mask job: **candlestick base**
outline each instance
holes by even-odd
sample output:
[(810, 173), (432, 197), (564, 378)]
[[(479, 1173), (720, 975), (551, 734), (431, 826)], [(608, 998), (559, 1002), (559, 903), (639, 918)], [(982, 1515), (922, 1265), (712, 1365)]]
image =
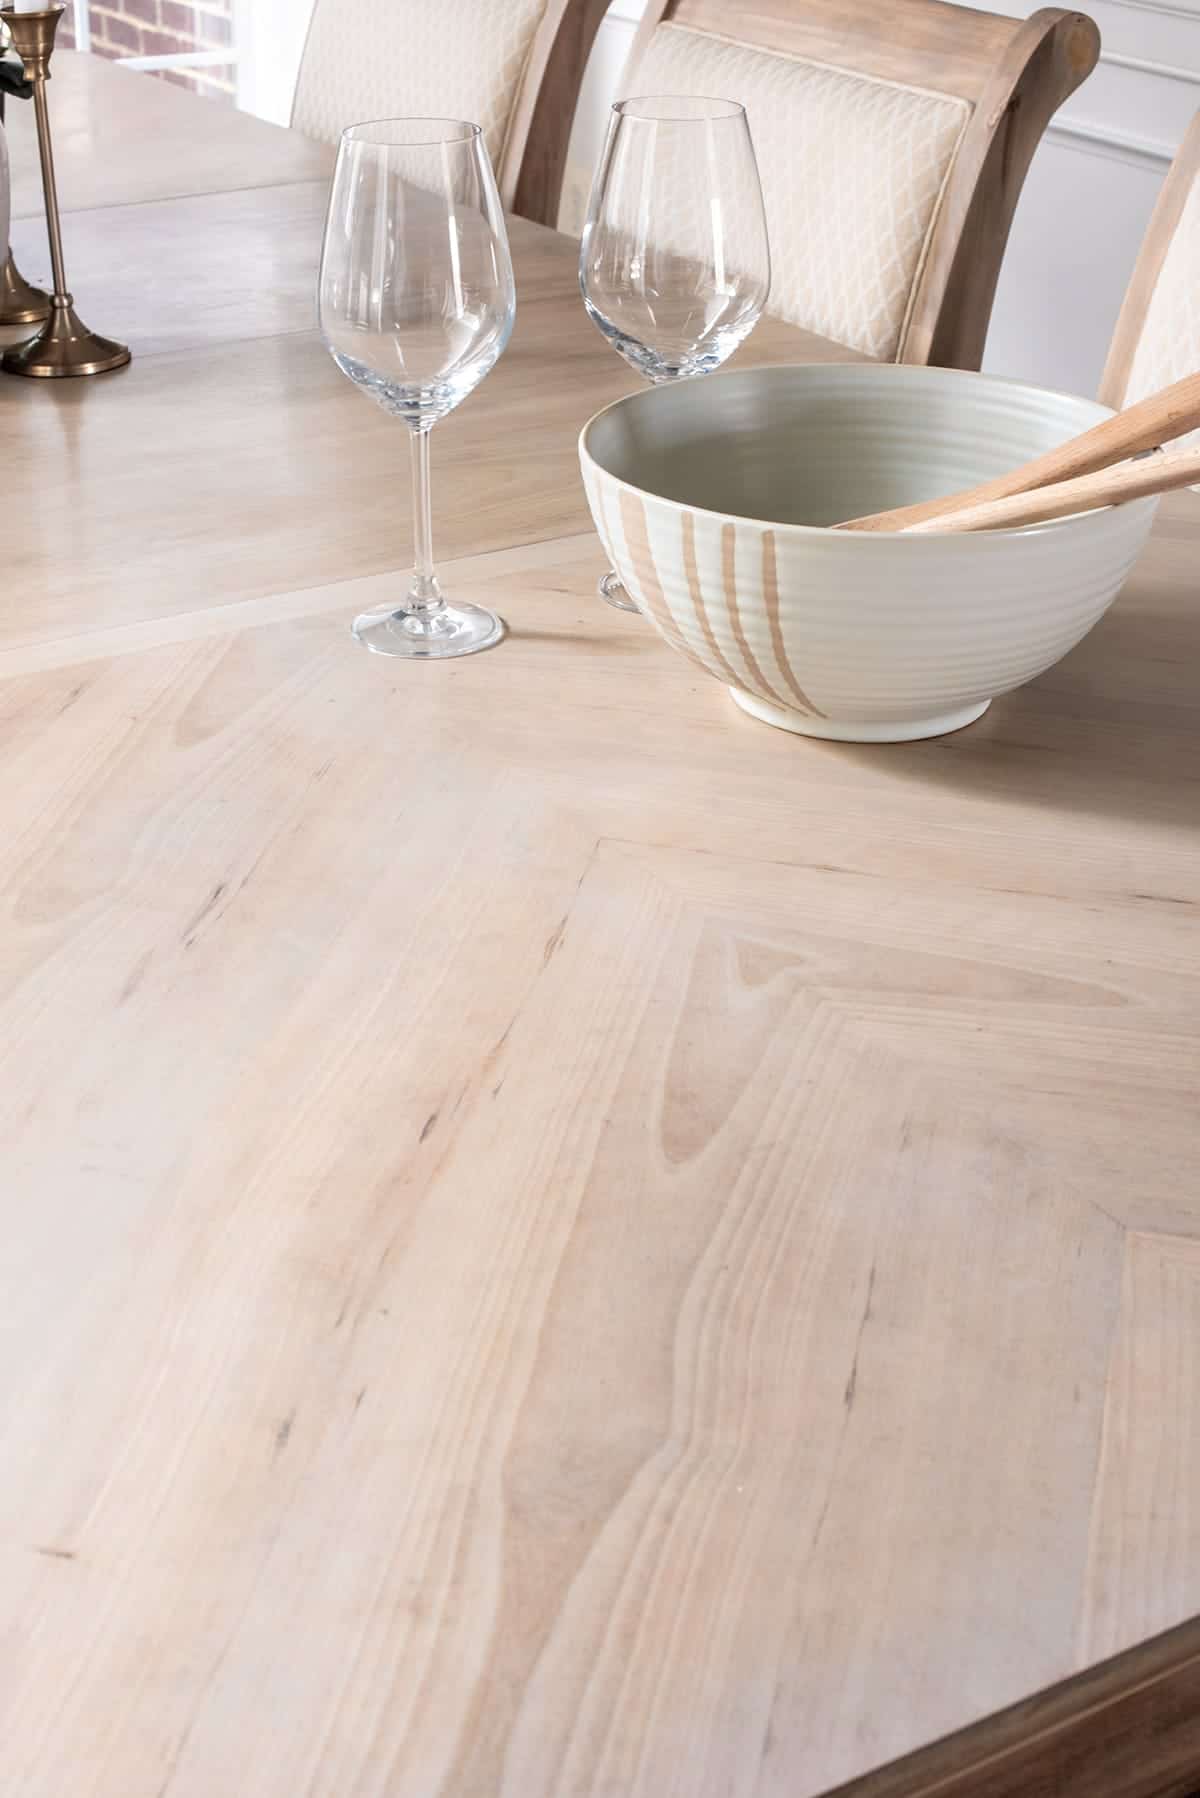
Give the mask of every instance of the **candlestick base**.
[(13, 346), (3, 354), (0, 365), (6, 373), (22, 376), (48, 378), (89, 376), (117, 369), (131, 362), (131, 352), (127, 347), (90, 331), (76, 316), (70, 294), (51, 296), (49, 316), (41, 331), (30, 341)]
[(47, 317), (50, 309), (49, 295), (26, 281), (18, 272), (10, 249), (0, 273), (0, 326), (38, 323)]

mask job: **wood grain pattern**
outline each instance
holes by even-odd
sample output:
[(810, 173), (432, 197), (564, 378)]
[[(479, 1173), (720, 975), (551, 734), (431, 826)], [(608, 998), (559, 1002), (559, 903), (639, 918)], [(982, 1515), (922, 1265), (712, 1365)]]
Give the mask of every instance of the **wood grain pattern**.
[(948, 181), (912, 305), (901, 360), (942, 366), (981, 367), (996, 287), (1016, 207), (1034, 155), (1055, 112), (1093, 71), (1100, 54), (1100, 32), (1087, 14), (1043, 7), (1015, 25), (1011, 41), (996, 63), (968, 125)]
[(1086, 1663), (1112, 1652), (1135, 1634), (1149, 1636), (1183, 1614), (1200, 1613), (1200, 1431), (1192, 1404), (1182, 1396), (1194, 1390), (1200, 1349), (1200, 1240), (1137, 1230), (1137, 1197), (1123, 1207), (1128, 1221), (1123, 1274), (1121, 1326), (1114, 1345), (1094, 1509), (1087, 1605), (1081, 1628), (1081, 1656)]
[(952, 507), (904, 528), (910, 534), (948, 533), (1013, 528), (1065, 517), (1100, 507), (1121, 505), (1138, 498), (1150, 497), (1200, 482), (1200, 452), (1184, 450), (1143, 458), (1064, 481), (971, 505)]
[[(0, 615), (0, 647), (103, 627), (395, 568), (410, 554), (404, 431), (341, 376), (311, 326), (320, 233), (320, 189), (304, 183), (179, 203), (102, 210), (81, 221), (97, 255), (75, 278), (93, 316), (112, 329), (128, 318), (134, 365), (106, 383), (73, 384), (51, 404), (34, 405), (19, 381), (0, 382), (0, 427), (9, 457), (5, 481), (6, 603)], [(435, 548), (446, 559), (587, 529), (591, 521), (577, 471), (576, 438), (589, 414), (629, 391), (629, 371), (602, 341), (578, 302), (577, 249), (570, 238), (514, 219), (511, 238), (520, 295), (515, 337), (484, 386), (437, 429), (433, 440)], [(842, 358), (846, 352), (794, 328), (767, 319), (738, 353), (745, 362)], [(191, 232), (193, 245), (173, 266), (196, 279), (172, 290), (166, 266), (142, 283), (166, 244), (177, 245)], [(247, 308), (246, 268), (260, 268), (272, 295)], [(240, 257), (204, 259), (228, 221)], [(94, 482), (103, 482), (104, 505), (81, 503)], [(178, 413), (181, 384), (186, 393), (186, 425)], [(274, 323), (282, 335), (259, 335)]]
[(1169, 249), (1200, 168), (1200, 114), (1196, 115), (1185, 135), (1158, 196), (1121, 309), (1104, 370), (1099, 395), (1105, 403), (1119, 408), (1124, 402), (1132, 368), (1150, 304)]
[(532, 47), (506, 142), (501, 176), (503, 189), (513, 210), (523, 217), (552, 228), (557, 227), (571, 133), (583, 78), (596, 34), (608, 10), (608, 0), (558, 0), (548, 6)]
[[(55, 51), (49, 95), (60, 203), (63, 212), (326, 178), (333, 172), (333, 150), (236, 110), (107, 61), (63, 49)], [(13, 218), (42, 217), (43, 207), (32, 107), (13, 104), (6, 119), (12, 165)], [(70, 226), (64, 231), (69, 269), (76, 279)]]
[(1000, 267), (1019, 195), (1034, 152), (1056, 110), (1096, 66), (1100, 40), (1096, 25), (1085, 14), (1044, 7), (1022, 21), (938, 0), (893, 0), (884, 8), (872, 0), (809, 0), (802, 8), (783, 0), (649, 0), (633, 43), (623, 79), (623, 92), (637, 92), (637, 65), (658, 25), (666, 21), (754, 46), (956, 96), (969, 102), (973, 109), (944, 188), (916, 278), (896, 360), (977, 369), (981, 363)]
[[(1194, 1236), (1197, 840), (1154, 813), (1138, 683), (1156, 679), (1165, 559), (1156, 554), (1097, 645), (1004, 706), (990, 734), (900, 752), (788, 754), (637, 624), (595, 607), (596, 546), (461, 573), (455, 591), (499, 603), (512, 624), (500, 707), (486, 656), (418, 688), (354, 652), (337, 613), (175, 641), (5, 681), (7, 880), (12, 1202), (40, 1222), (10, 1233), (5, 1606), (21, 1646), (4, 1741), (21, 1790), (196, 1794), (245, 1779), (256, 1793), (437, 1791), (811, 1794), (1071, 1670), (1085, 1585), (1098, 1566), (1091, 1496), (1127, 1277), (1122, 1199)], [(1139, 1506), (1121, 1524), (1168, 1611), (1187, 1536), (1165, 1563)], [(1144, 1428), (1167, 1429), (1193, 1383), (1143, 1386)], [(1109, 1642), (1143, 1629), (1142, 1581), (1110, 1598)], [(1151, 1480), (1155, 1512), (1177, 1488), (1134, 1473), (1110, 1429), (1104, 1481)], [(1184, 759), (1196, 725), (1194, 696), (1167, 731)], [(410, 785), (412, 742), (430, 746), (421, 796)], [(1118, 724), (1104, 697), (1118, 673), (1128, 699)], [(1177, 511), (1192, 546), (1200, 523), (1190, 495)]]
[[(105, 331), (134, 346), (141, 357), (313, 330), (316, 313), (316, 276), (329, 193), (329, 181), (322, 179), (73, 212), (69, 225), (71, 259), (92, 311), (103, 316)], [(16, 221), (11, 231), (14, 252), (39, 280), (50, 276), (45, 222), (41, 216)]]
[[(787, 0), (737, 0), (733, 8), (724, 0), (649, 0), (641, 31), (647, 38), (660, 20), (668, 19), (694, 30), (735, 37), (738, 41), (855, 69), (884, 80), (914, 84), (978, 101), (992, 70), (1013, 37), (1013, 20), (984, 10), (947, 4), (942, 0), (901, 0), (889, 20), (871, 0), (824, 0), (799, 10)], [(899, 14), (903, 14), (903, 29), (896, 28)]]
[[(342, 422), (332, 369), (301, 334), (155, 356), (78, 397), (0, 386), (8, 483), (43, 476), (6, 515), (5, 639), (0, 644), (0, 1142), (0, 1583), (4, 1783), (23, 1798), (805, 1798), (871, 1774), (860, 1798), (916, 1798), (879, 1767), (1179, 1620), (1196, 1603), (1195, 1454), (1200, 1036), (1200, 785), (1195, 494), (1172, 496), (1126, 594), (1069, 658), (955, 738), (879, 749), (805, 741), (757, 725), (640, 621), (597, 603), (598, 542), (553, 534), (581, 514), (566, 429), (617, 366), (545, 257), (524, 351), (461, 411), (477, 468), (448, 477), (446, 588), (500, 608), (512, 634), (494, 654), (418, 669), (363, 655), (347, 622), (399, 581), (403, 555), (364, 535), (395, 509), (367, 405)], [(1196, 1727), (1177, 1682), (1163, 1740)]]

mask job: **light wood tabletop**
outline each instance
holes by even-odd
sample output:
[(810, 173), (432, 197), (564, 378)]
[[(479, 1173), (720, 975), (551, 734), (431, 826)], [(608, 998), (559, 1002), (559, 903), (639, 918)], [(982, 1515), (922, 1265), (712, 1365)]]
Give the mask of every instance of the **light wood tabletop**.
[[(207, 102), (202, 112), (178, 99), (179, 90), (158, 79), (149, 83), (133, 71), (63, 50), (54, 53), (49, 91), (62, 210), (114, 206), (323, 178), (331, 169), (334, 155), (327, 145), (306, 140), (252, 117)], [(41, 215), (42, 198), (32, 108), (13, 101), (5, 121), (12, 153), (12, 209), (14, 218)]]
[[(1200, 500), (1175, 496), (1117, 607), (1070, 657), (957, 737), (878, 749), (805, 741), (754, 723), (647, 628), (594, 597), (604, 557), (587, 524), (572, 442), (586, 415), (632, 382), (580, 311), (570, 241), (514, 224), (521, 321), (509, 355), (434, 438), (436, 529), (446, 590), (499, 607), (511, 637), (493, 653), (429, 668), (369, 657), (348, 636), (352, 614), (398, 590), (409, 549), (403, 434), (334, 370), (310, 324), (324, 150), (146, 78), (63, 55), (55, 68), (68, 264), (82, 316), (133, 341), (134, 365), (93, 383), (0, 382), (3, 1285), (0, 1289), (0, 1734), (6, 1791), (33, 1798), (808, 1798), (1200, 1610), (1200, 617), (1195, 580)], [(836, 353), (779, 325), (763, 325), (742, 354), (763, 361)], [(25, 273), (42, 273), (28, 220), (17, 236)]]

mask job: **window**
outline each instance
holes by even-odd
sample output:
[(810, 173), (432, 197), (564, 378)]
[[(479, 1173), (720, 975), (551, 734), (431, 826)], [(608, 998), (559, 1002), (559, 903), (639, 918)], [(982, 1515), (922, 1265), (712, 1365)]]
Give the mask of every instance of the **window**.
[(63, 46), (99, 54), (285, 125), (289, 122), (293, 90), (313, 0), (68, 0), (58, 39)]
[(213, 98), (235, 103), (238, 96), (238, 54), (235, 29), (235, 0), (69, 0), (58, 41), (153, 73)]

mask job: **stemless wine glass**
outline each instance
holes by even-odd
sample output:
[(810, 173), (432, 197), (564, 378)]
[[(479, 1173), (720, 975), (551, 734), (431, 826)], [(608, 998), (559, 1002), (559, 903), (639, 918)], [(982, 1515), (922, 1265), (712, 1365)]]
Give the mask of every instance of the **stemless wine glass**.
[(431, 428), (482, 382), (509, 342), (515, 315), (515, 288), (505, 226), (490, 160), (478, 125), (450, 119), (408, 119), (357, 124), (341, 136), (325, 232), (319, 287), (321, 333), (339, 368), (387, 412), (405, 421), (412, 436), (414, 571), (405, 603), (364, 613), (354, 621), (354, 636), (376, 653), (425, 659), (458, 656), (489, 648), (505, 634), (503, 620), (481, 606), (446, 603), (433, 570), (429, 460)]
[[(744, 106), (727, 99), (655, 96), (620, 100), (612, 108), (605, 145), (592, 187), (580, 253), (580, 283), (588, 315), (631, 366), (653, 384), (708, 373), (719, 367), (749, 334), (764, 308), (770, 285), (770, 255), (758, 168)], [(612, 571), (600, 581), (600, 595), (623, 610), (638, 610)]]

